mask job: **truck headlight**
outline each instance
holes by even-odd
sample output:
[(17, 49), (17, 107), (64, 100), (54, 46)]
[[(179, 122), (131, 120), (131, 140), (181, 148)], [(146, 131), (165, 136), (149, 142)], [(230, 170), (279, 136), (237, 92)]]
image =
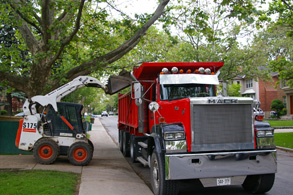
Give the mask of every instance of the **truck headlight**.
[(257, 137), (264, 137), (265, 135), (265, 131), (257, 131)]
[(183, 132), (165, 132), (164, 135), (164, 139), (167, 140), (181, 140), (185, 139), (185, 133)]
[(274, 131), (272, 130), (257, 130), (257, 137), (272, 137), (274, 135)]

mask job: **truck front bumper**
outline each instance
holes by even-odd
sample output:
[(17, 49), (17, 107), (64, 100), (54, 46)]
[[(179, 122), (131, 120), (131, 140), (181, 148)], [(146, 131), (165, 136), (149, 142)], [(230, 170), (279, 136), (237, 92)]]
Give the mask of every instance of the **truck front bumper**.
[(277, 165), (276, 150), (258, 150), (254, 151), (247, 151), (227, 152), (223, 152), (182, 154), (165, 154), (165, 178), (168, 180), (175, 180), (192, 179), (207, 178), (224, 177), (237, 176), (256, 175), (265, 174), (276, 173), (277, 169)]

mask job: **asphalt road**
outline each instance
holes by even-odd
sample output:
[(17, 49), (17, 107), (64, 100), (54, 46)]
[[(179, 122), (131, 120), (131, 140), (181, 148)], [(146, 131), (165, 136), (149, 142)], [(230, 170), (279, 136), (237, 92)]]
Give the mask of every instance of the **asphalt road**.
[[(278, 150), (277, 154), (278, 162), (278, 173), (276, 174), (275, 183), (273, 187), (270, 191), (265, 194), (270, 195), (293, 195), (293, 153), (289, 153), (282, 151)], [(241, 186), (234, 186), (216, 187), (204, 188), (196, 181), (193, 180), (181, 182), (180, 189), (180, 195), (189, 195), (193, 194), (202, 195), (216, 195), (214, 194), (221, 195), (249, 195), (242, 188)], [(118, 147), (118, 137), (117, 122), (118, 116), (110, 116), (108, 117), (100, 117), (100, 120), (103, 125), (117, 145)], [(126, 158), (131, 165), (135, 171), (146, 183), (150, 188), (150, 175), (148, 167), (144, 167), (139, 163), (134, 164), (130, 162), (130, 158)]]

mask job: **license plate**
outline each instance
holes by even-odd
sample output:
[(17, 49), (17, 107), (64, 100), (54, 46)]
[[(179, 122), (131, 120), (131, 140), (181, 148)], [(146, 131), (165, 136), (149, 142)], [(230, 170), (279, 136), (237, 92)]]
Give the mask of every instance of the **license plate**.
[(227, 178), (217, 178), (217, 186), (220, 186), (231, 185), (231, 178), (229, 177)]

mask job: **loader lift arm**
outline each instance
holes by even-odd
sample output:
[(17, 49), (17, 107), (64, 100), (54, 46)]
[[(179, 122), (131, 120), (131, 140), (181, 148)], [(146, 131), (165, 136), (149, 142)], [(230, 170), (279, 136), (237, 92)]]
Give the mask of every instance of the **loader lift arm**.
[(80, 88), (85, 87), (94, 87), (101, 88), (105, 91), (107, 91), (107, 87), (98, 80), (95, 78), (88, 76), (80, 76), (69, 82), (67, 83), (62, 86), (43, 96), (42, 95), (38, 95), (26, 100), (23, 106), (23, 110), (26, 116), (27, 115), (33, 115), (37, 113), (36, 106), (36, 104), (39, 104), (44, 107), (50, 105), (50, 103), (56, 112), (57, 112), (57, 102), (59, 102), (62, 98)]

